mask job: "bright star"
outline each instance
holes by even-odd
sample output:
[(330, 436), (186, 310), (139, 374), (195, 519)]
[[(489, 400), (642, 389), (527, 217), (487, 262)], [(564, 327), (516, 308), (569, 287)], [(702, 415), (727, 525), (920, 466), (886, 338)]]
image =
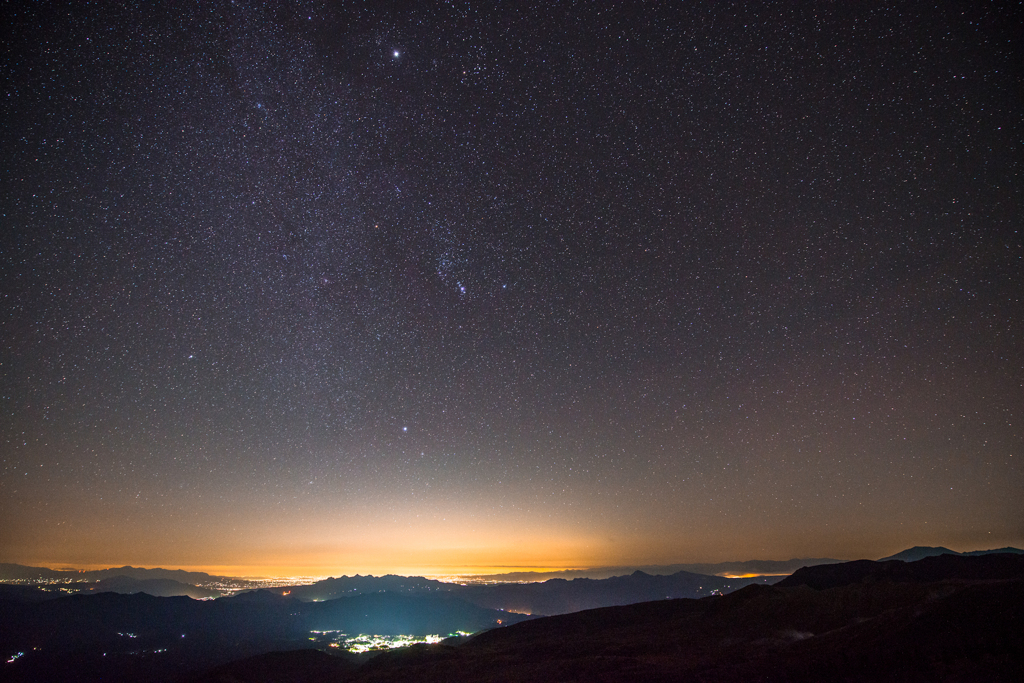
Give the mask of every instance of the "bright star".
[(393, 52), (393, 56), (394, 58), (398, 58), (400, 55), (400, 54), (399, 50), (394, 50)]

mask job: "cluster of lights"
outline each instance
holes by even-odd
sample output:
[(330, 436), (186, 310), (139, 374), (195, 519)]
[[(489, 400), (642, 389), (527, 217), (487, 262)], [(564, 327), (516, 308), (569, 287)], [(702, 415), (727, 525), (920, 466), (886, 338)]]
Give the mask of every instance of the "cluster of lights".
[(2, 580), (0, 583), (8, 584), (29, 585), (50, 585), (73, 584), (86, 583), (79, 579), (75, 579), (67, 577), (55, 578), (45, 578), (40, 577), (32, 579), (20, 578)]
[[(435, 644), (441, 642), (446, 636), (434, 634), (421, 636), (407, 635), (389, 635), (361, 634), (351, 637), (340, 631), (314, 631), (310, 632), (321, 637), (326, 636), (331, 642), (327, 643), (329, 647), (343, 649), (352, 653), (359, 653), (400, 648), (406, 647), (417, 644)], [(458, 631), (446, 637), (472, 635), (468, 632)], [(317, 637), (311, 637), (310, 640), (317, 640)]]
[(478, 576), (469, 576), (461, 574), (433, 574), (423, 577), (429, 579), (438, 581), (443, 583), (465, 585), (468, 583), (481, 583)]
[(304, 585), (311, 585), (321, 580), (325, 577), (296, 576), (298, 577), (283, 577), (254, 579), (240, 578), (223, 581), (212, 581), (195, 584), (199, 587), (217, 591), (227, 597), (244, 591)]
[(439, 635), (414, 636), (410, 635), (400, 635), (390, 636), (361, 634), (353, 638), (346, 639), (339, 646), (353, 653), (359, 653), (376, 650), (392, 649), (406, 647), (419, 643), (434, 644), (439, 643), (443, 638)]

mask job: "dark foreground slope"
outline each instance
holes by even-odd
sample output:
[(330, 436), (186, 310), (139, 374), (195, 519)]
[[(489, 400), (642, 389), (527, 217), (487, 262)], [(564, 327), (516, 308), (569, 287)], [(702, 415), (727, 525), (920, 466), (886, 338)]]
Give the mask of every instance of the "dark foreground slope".
[(982, 581), (1024, 579), (1024, 555), (1014, 554), (992, 554), (972, 557), (942, 554), (911, 562), (905, 562), (897, 560), (877, 561), (862, 560), (838, 564), (802, 568), (775, 585), (779, 587), (808, 586), (819, 590), (859, 583), (868, 584), (881, 582), (904, 583), (924, 583), (949, 580)]
[(112, 593), (73, 596), (41, 602), (0, 601), (0, 680), (25, 681), (174, 681), (229, 661), (265, 653), (310, 647), (311, 631), (335, 630), (353, 634), (446, 634), (458, 631), (473, 632), (529, 617), (481, 608), (450, 596), (408, 596), (384, 593), (313, 603), (307, 603), (263, 591), (210, 601), (198, 601), (185, 597), (160, 598), (144, 594), (125, 595)]
[(273, 652), (259, 655), (218, 667), (196, 678), (192, 679), (189, 683), (289, 683), (325, 683), (348, 680), (359, 667), (354, 658), (348, 658), (326, 653), (318, 650), (304, 649), (284, 652)]
[[(784, 587), (750, 586), (731, 594), (696, 600), (670, 600), (599, 609), (530, 621), (484, 633), (458, 646), (420, 646), (380, 655), (358, 668), (335, 671), (316, 680), (358, 683), (496, 681), (699, 681), (706, 683), (733, 681), (1017, 681), (1024, 666), (1024, 557), (951, 557), (940, 564), (894, 570), (888, 563), (852, 563), (824, 588), (817, 589), (797, 580)], [(301, 680), (302, 667), (295, 658), (286, 678), (249, 677), (233, 664), (205, 676), (203, 682)], [(257, 668), (252, 660), (245, 665), (250, 672)], [(863, 571), (872, 564), (877, 571)]]

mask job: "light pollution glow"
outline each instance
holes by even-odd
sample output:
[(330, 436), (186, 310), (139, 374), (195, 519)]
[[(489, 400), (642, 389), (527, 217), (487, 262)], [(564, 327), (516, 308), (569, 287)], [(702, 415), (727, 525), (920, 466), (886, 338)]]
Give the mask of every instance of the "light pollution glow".
[(630, 538), (626, 527), (604, 534), (572, 520), (541, 525), (529, 520), (461, 519), (445, 512), (442, 519), (415, 520), (400, 516), (387, 522), (375, 521), (370, 515), (308, 520), (303, 525), (285, 515), (273, 521), (258, 517), (242, 525), (241, 520), (226, 520), (222, 526), (163, 525), (158, 534), (144, 534), (146, 519), (115, 524), (110, 519), (84, 517), (91, 534), (79, 536), (44, 528), (20, 537), (34, 540), (14, 549), (21, 564), (52, 567), (101, 568), (127, 565), (186, 569), (223, 576), (270, 577), (290, 576), (319, 577), (361, 574), (390, 574), (452, 577), (526, 571), (553, 571), (601, 567), (808, 557), (833, 557), (837, 559), (875, 559), (917, 544), (940, 545), (965, 550), (1012, 545), (1018, 541), (1010, 534), (990, 534), (979, 544), (973, 536), (915, 525), (881, 538), (873, 534), (858, 533), (854, 523), (837, 529), (835, 534), (808, 533), (796, 524), (786, 535), (776, 530), (752, 545), (749, 536), (728, 527), (727, 520), (693, 529), (669, 529), (667, 523), (648, 534)]

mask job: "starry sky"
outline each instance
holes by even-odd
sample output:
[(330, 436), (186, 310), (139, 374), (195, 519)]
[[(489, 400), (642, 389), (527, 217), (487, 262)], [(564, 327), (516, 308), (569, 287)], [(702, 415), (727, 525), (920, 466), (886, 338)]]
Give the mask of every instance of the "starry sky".
[(966, 550), (1024, 544), (1024, 281), (1021, 9), (1013, 3), (487, 2), (205, 2), (5, 3), (2, 120), (0, 561), (61, 566), (134, 565), (204, 568), (230, 573), (426, 573), (801, 557), (876, 558), (919, 543)]

